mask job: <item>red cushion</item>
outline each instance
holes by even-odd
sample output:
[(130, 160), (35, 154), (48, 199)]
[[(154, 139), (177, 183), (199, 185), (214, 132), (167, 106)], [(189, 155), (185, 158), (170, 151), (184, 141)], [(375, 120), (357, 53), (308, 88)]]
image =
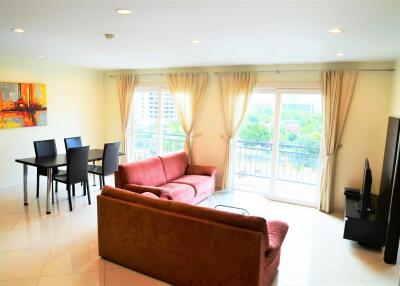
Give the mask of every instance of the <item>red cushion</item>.
[(215, 188), (214, 183), (215, 185), (215, 181), (212, 177), (200, 175), (185, 175), (181, 177), (172, 181), (173, 183), (177, 183), (186, 184), (191, 186), (195, 189), (197, 194), (200, 194), (206, 192), (213, 192)]
[(157, 186), (166, 183), (166, 179), (164, 174), (164, 170), (161, 161), (158, 157), (155, 157), (144, 160), (126, 164), (119, 165), (118, 169), (120, 182), (121, 185), (132, 184), (142, 185), (149, 186)]
[(159, 157), (162, 163), (164, 170), (166, 181), (168, 182), (184, 175), (185, 175), (188, 164), (188, 158), (186, 152), (182, 151), (183, 152), (178, 152), (169, 154), (162, 156)]
[(141, 194), (141, 195), (152, 198), (157, 199), (158, 199), (160, 198), (156, 195), (152, 193), (148, 192), (145, 192)]
[(172, 183), (168, 183), (161, 186), (160, 187), (167, 189), (167, 192), (161, 194), (161, 198), (164, 198), (169, 199), (174, 201), (187, 202), (194, 198), (195, 194), (195, 191), (193, 187), (189, 185), (185, 184)]

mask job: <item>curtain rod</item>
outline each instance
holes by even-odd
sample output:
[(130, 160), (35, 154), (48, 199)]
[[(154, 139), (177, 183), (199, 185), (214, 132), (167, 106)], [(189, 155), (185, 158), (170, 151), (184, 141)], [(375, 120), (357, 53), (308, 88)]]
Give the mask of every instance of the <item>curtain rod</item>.
[[(312, 69), (302, 70), (298, 69), (288, 70), (274, 69), (276, 70), (271, 70), (255, 71), (253, 72), (260, 73), (276, 73), (278, 74), (282, 72), (320, 72), (324, 70), (325, 69)], [(356, 71), (362, 71), (381, 72), (393, 71), (396, 69), (391, 68), (389, 69), (353, 69)], [(213, 74), (219, 74), (224, 73), (226, 72), (216, 72)]]
[[(303, 70), (299, 69), (295, 70), (296, 69), (290, 70), (286, 70), (277, 69), (273, 70), (253, 71), (256, 73), (276, 73), (278, 74), (282, 72), (319, 72), (323, 70), (324, 69), (309, 69)], [(386, 69), (355, 69), (355, 71), (366, 72), (391, 72), (395, 70), (396, 69), (390, 68)], [(155, 73), (153, 74), (136, 74), (136, 76), (163, 76), (168, 73)], [(227, 72), (227, 71), (223, 72), (217, 72), (211, 73), (215, 75), (216, 75)], [(117, 77), (114, 75), (110, 75), (107, 77), (113, 78)]]

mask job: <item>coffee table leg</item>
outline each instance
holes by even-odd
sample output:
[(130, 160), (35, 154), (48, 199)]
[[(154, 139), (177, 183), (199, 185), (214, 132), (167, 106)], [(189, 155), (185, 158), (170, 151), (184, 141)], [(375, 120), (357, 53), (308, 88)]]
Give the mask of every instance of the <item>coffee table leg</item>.
[(52, 168), (47, 168), (47, 188), (46, 205), (46, 214), (51, 214), (50, 203), (50, 196), (52, 192)]
[(28, 205), (28, 196), (27, 192), (28, 192), (27, 188), (28, 172), (28, 165), (24, 164), (23, 165), (23, 183), (24, 199), (24, 205)]

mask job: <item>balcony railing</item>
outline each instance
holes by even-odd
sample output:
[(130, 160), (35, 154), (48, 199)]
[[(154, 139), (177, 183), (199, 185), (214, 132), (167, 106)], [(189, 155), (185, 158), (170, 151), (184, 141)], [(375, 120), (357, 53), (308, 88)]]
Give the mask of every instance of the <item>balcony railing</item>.
[[(181, 150), (184, 148), (185, 136), (183, 135), (168, 134), (166, 133), (162, 135), (162, 146), (159, 146), (158, 134), (155, 132), (135, 132), (134, 137), (134, 154), (135, 160), (140, 160), (151, 157), (155, 156), (161, 153), (166, 153)], [(159, 148), (162, 147), (162, 150)]]
[[(317, 184), (319, 160), (319, 148), (303, 146), (281, 144), (279, 147), (279, 153), (276, 171), (278, 180), (314, 185)], [(235, 171), (238, 176), (251, 176), (271, 179), (273, 166), (272, 161), (272, 144), (267, 142), (258, 142), (242, 140), (238, 140), (236, 144), (236, 167)]]

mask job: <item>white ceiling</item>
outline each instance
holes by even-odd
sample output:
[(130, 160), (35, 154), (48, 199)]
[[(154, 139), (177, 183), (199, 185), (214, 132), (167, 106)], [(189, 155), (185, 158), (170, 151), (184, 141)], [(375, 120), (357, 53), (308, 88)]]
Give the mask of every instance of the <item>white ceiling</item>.
[[(223, 1), (191, 0), (172, 1), (167, 0), (129, 1), (105, 0), (0, 0), (0, 55), (34, 58), (36, 60), (58, 62), (103, 69), (133, 69), (148, 68), (221, 65), (306, 63), (342, 61), (376, 61), (393, 60), (400, 55), (400, 1), (369, 0), (287, 1), (227, 0)], [(127, 8), (133, 10), (135, 15), (121, 16), (115, 12), (115, 8)], [(337, 35), (328, 34), (327, 30), (334, 27), (344, 28), (344, 33)], [(104, 39), (103, 33), (115, 33), (115, 39), (110, 41)], [(23, 28), (25, 33), (16, 33), (10, 30), (17, 27)], [(201, 44), (193, 45), (190, 41), (195, 38), (201, 40)], [(342, 50), (346, 56), (339, 58), (334, 54)], [(98, 52), (101, 49), (109, 49), (107, 53)], [(46, 59), (36, 59), (40, 55), (45, 55)]]

